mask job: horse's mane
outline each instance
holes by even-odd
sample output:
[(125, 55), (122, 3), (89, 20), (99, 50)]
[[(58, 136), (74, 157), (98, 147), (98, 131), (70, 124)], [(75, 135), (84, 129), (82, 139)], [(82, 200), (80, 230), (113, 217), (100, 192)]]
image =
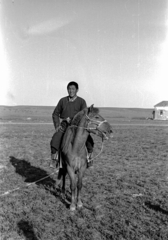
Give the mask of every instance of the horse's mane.
[(72, 120), (71, 124), (67, 129), (64, 135), (63, 140), (61, 146), (61, 151), (62, 151), (66, 154), (68, 150), (69, 143), (73, 142), (74, 139), (77, 131), (78, 129), (78, 128), (74, 126), (78, 126), (82, 118), (86, 111), (86, 109), (85, 109), (81, 111), (76, 114)]
[(81, 121), (82, 118), (85, 112), (85, 109), (81, 111), (76, 114), (72, 120), (71, 125), (73, 125), (78, 126), (80, 121)]
[(92, 105), (90, 108), (86, 108), (76, 114), (72, 120), (71, 124), (67, 129), (64, 135), (63, 140), (61, 146), (61, 151), (65, 153), (65, 154), (67, 153), (69, 144), (73, 142), (77, 132), (80, 129), (74, 126), (78, 126), (81, 120), (84, 115), (85, 114), (87, 113), (91, 117), (99, 113), (99, 109), (98, 108), (94, 108)]

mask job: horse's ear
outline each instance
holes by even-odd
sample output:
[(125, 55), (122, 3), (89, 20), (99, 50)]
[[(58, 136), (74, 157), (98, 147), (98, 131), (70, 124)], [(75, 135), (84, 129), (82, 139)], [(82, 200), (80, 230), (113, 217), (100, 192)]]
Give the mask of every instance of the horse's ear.
[(94, 104), (92, 104), (88, 109), (88, 114), (93, 111), (93, 108)]

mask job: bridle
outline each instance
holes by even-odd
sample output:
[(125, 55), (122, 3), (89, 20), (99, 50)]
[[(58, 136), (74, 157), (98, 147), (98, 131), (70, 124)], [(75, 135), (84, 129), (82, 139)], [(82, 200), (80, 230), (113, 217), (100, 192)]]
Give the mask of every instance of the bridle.
[(92, 120), (86, 113), (86, 116), (89, 121), (88, 125), (91, 123), (97, 124), (96, 125), (96, 127), (94, 128), (89, 128), (87, 127), (86, 131), (87, 129), (88, 131), (91, 130), (98, 130), (107, 140), (107, 138), (106, 134), (102, 131), (100, 130), (100, 126), (104, 123), (108, 121), (106, 120), (101, 121), (97, 120)]
[[(105, 133), (100, 130), (100, 126), (104, 123), (108, 121), (106, 120), (101, 121), (97, 120), (92, 120), (87, 114), (85, 115), (88, 120), (89, 120), (88, 125), (87, 127), (82, 127), (74, 125), (70, 125), (70, 127), (82, 128), (88, 131), (89, 132), (92, 130), (96, 130), (102, 134), (103, 135), (102, 140), (104, 136), (107, 140), (107, 137)], [(88, 126), (92, 123), (93, 123), (97, 126), (95, 127), (90, 127)]]
[(88, 129), (93, 129), (97, 130), (104, 122), (107, 122), (107, 120), (100, 121), (96, 120), (92, 120), (87, 114), (85, 115), (89, 121), (88, 126), (90, 122), (91, 123), (94, 123), (98, 126), (95, 128), (90, 128)]

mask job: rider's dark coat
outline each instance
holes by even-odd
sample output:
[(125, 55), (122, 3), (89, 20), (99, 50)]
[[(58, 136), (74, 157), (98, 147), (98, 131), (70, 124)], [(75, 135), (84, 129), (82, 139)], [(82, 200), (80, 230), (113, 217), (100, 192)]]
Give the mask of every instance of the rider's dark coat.
[(66, 97), (61, 98), (56, 107), (52, 115), (53, 121), (55, 128), (59, 126), (60, 124), (60, 118), (63, 119), (67, 119), (69, 117), (71, 119), (80, 111), (84, 109), (86, 107), (86, 103), (84, 99), (80, 97), (77, 96), (75, 100), (71, 102), (68, 96)]
[[(84, 109), (86, 107), (86, 103), (84, 99), (80, 97), (77, 96), (74, 101), (71, 101), (68, 96), (66, 97), (61, 98), (56, 107), (52, 115), (53, 122), (56, 129), (60, 124), (62, 128), (63, 129), (58, 131), (54, 134), (50, 143), (51, 147), (51, 152), (55, 154), (55, 150), (59, 150), (63, 135), (68, 125), (68, 123), (64, 120), (68, 118), (68, 117), (71, 119), (80, 111)], [(86, 142), (86, 146), (89, 153), (93, 152), (93, 148), (94, 144), (92, 137), (89, 135), (87, 140)], [(61, 125), (60, 123), (60, 119), (62, 120)]]

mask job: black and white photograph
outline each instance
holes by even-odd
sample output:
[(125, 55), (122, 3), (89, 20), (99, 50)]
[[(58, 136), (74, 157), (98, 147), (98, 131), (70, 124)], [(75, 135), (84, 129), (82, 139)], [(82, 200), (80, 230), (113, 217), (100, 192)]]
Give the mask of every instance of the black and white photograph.
[(0, 240), (168, 240), (168, 235), (168, 0), (0, 0)]

